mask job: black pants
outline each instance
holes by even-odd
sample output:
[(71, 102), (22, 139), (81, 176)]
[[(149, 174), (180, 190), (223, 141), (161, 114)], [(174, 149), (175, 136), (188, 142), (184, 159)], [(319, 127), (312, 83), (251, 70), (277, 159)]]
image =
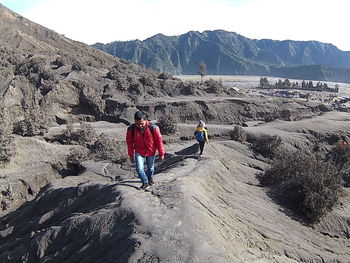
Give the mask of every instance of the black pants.
[(200, 153), (198, 154), (202, 155), (204, 149), (205, 141), (199, 141), (201, 142), (197, 142), (199, 143)]

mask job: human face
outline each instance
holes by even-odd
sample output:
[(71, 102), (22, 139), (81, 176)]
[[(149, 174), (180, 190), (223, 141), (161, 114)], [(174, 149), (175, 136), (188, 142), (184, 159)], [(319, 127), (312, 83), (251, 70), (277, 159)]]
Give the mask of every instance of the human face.
[(135, 124), (137, 128), (141, 130), (145, 128), (146, 124), (146, 120), (145, 119), (141, 119), (139, 120), (135, 120)]

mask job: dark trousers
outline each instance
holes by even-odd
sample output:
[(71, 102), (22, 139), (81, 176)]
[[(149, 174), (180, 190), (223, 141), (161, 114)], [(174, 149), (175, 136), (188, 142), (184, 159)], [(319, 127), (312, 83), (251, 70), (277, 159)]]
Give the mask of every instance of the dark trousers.
[(204, 149), (205, 141), (199, 141), (201, 142), (197, 142), (199, 143), (200, 153), (198, 154), (202, 155)]

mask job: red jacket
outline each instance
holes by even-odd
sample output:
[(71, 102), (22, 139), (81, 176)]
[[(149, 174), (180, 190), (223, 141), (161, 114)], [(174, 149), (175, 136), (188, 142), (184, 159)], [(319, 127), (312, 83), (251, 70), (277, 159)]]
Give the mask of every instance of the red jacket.
[[(134, 159), (134, 152), (135, 152), (143, 156), (154, 156), (157, 149), (160, 157), (165, 155), (165, 153), (162, 138), (160, 131), (158, 126), (154, 125), (150, 126), (148, 120), (142, 135), (141, 130), (139, 130), (134, 124), (134, 128), (129, 127), (127, 131), (126, 138), (128, 149), (128, 155)], [(153, 128), (153, 131), (149, 130)], [(134, 129), (134, 132), (131, 131)], [(131, 134), (134, 133), (134, 136)]]

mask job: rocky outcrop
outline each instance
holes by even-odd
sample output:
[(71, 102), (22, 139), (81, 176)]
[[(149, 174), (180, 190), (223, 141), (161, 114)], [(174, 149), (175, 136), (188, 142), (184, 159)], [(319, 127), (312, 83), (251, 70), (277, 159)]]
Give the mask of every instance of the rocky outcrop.
[(223, 124), (241, 124), (248, 121), (271, 121), (277, 119), (293, 121), (312, 117), (332, 110), (332, 108), (319, 103), (308, 102), (299, 100), (288, 100), (272, 99), (266, 100), (266, 98), (233, 97), (227, 96), (209, 98), (202, 96), (195, 96), (197, 97), (187, 98), (176, 97), (165, 100), (155, 100), (138, 104), (137, 108), (146, 112), (151, 119), (157, 119), (163, 116), (173, 116), (176, 121), (181, 123), (188, 122), (195, 122), (200, 119), (210, 123)]

